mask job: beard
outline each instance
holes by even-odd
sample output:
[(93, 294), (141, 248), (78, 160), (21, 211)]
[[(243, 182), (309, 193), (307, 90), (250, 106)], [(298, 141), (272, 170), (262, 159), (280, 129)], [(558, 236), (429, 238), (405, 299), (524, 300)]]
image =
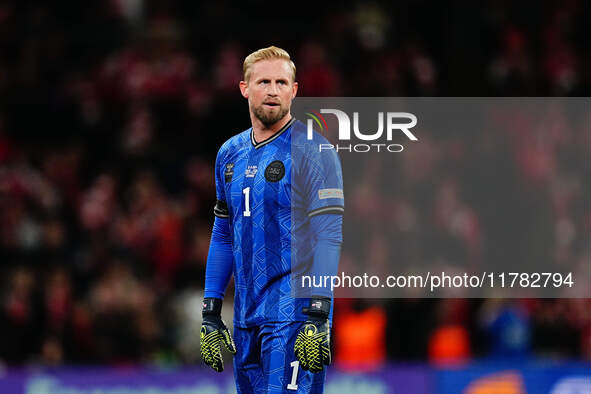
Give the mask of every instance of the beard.
[(261, 104), (259, 107), (252, 105), (251, 109), (254, 115), (267, 127), (272, 125), (280, 120), (288, 113), (289, 109), (288, 107), (281, 104), (280, 106), (276, 107), (278, 109), (267, 109)]

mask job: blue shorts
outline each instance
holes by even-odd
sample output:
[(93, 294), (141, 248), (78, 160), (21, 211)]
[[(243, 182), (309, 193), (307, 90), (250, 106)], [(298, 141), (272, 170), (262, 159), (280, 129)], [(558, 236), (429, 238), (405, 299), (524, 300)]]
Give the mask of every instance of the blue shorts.
[(313, 373), (300, 368), (294, 354), (294, 342), (303, 322), (287, 322), (285, 323), (272, 323), (250, 328), (234, 327), (234, 336), (237, 352), (233, 359), (235, 381), (238, 394), (285, 393), (292, 394), (323, 393), (326, 371), (326, 366), (321, 372)]

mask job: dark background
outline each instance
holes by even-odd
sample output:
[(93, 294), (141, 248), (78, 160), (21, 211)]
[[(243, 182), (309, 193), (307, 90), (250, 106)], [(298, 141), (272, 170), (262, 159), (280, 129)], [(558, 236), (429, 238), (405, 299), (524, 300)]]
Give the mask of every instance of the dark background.
[[(0, 1), (0, 364), (176, 364), (197, 362), (202, 290), (214, 199), (213, 163), (218, 148), (227, 138), (249, 127), (248, 108), (237, 87), (244, 57), (256, 49), (274, 44), (287, 50), (295, 61), (301, 96), (587, 96), (591, 90), (590, 3), (582, 1), (457, 1), (437, 2), (422, 0), (326, 3), (306, 1), (296, 3), (115, 0), (73, 2)], [(377, 236), (367, 246), (368, 258), (390, 262), (395, 254), (405, 259), (476, 258), (492, 262), (506, 257), (588, 263), (591, 227), (590, 190), (591, 125), (576, 132), (560, 125), (544, 131), (511, 130), (468, 137), (446, 136), (428, 141), (395, 176), (404, 186), (391, 207), (395, 214), (394, 228), (411, 220), (417, 235), (431, 241), (430, 257), (411, 247), (404, 231), (393, 233), (393, 244)], [(475, 300), (463, 299), (338, 300), (335, 316), (335, 356), (340, 365), (378, 365), (388, 360), (451, 361), (490, 358), (591, 358), (591, 303), (587, 299)], [(366, 218), (379, 213), (352, 210)], [(514, 218), (514, 225), (507, 226), (506, 218)]]

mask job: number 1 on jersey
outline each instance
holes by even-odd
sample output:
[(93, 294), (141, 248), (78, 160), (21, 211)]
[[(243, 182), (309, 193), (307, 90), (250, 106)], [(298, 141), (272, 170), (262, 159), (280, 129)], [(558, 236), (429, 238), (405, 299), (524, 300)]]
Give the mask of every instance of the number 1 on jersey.
[(250, 204), (250, 187), (247, 187), (243, 189), (243, 193), (245, 196), (245, 209), (243, 212), (243, 216), (251, 217)]

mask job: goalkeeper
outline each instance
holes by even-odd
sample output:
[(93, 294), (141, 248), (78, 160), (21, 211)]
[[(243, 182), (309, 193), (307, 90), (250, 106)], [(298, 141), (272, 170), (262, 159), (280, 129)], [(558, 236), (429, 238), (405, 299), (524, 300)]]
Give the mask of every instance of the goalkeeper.
[[(271, 46), (252, 53), (244, 61), (244, 80), (240, 82), (241, 93), (248, 101), (252, 127), (230, 138), (218, 151), (215, 168), (216, 192), (215, 219), (207, 262), (201, 334), (201, 353), (203, 361), (219, 372), (223, 370), (222, 348), (234, 354), (233, 367), (238, 393), (323, 393), (326, 367), (331, 361), (330, 324), (332, 313), (332, 294), (329, 288), (302, 289), (301, 275), (317, 276), (336, 275), (342, 239), (342, 215), (344, 211), (343, 183), (340, 162), (334, 150), (319, 152), (318, 145), (329, 142), (317, 133), (311, 133), (309, 140), (307, 126), (292, 117), (290, 109), (298, 87), (295, 77), (295, 66), (286, 51)], [(233, 273), (235, 284), (233, 337), (220, 317), (223, 296)]]

